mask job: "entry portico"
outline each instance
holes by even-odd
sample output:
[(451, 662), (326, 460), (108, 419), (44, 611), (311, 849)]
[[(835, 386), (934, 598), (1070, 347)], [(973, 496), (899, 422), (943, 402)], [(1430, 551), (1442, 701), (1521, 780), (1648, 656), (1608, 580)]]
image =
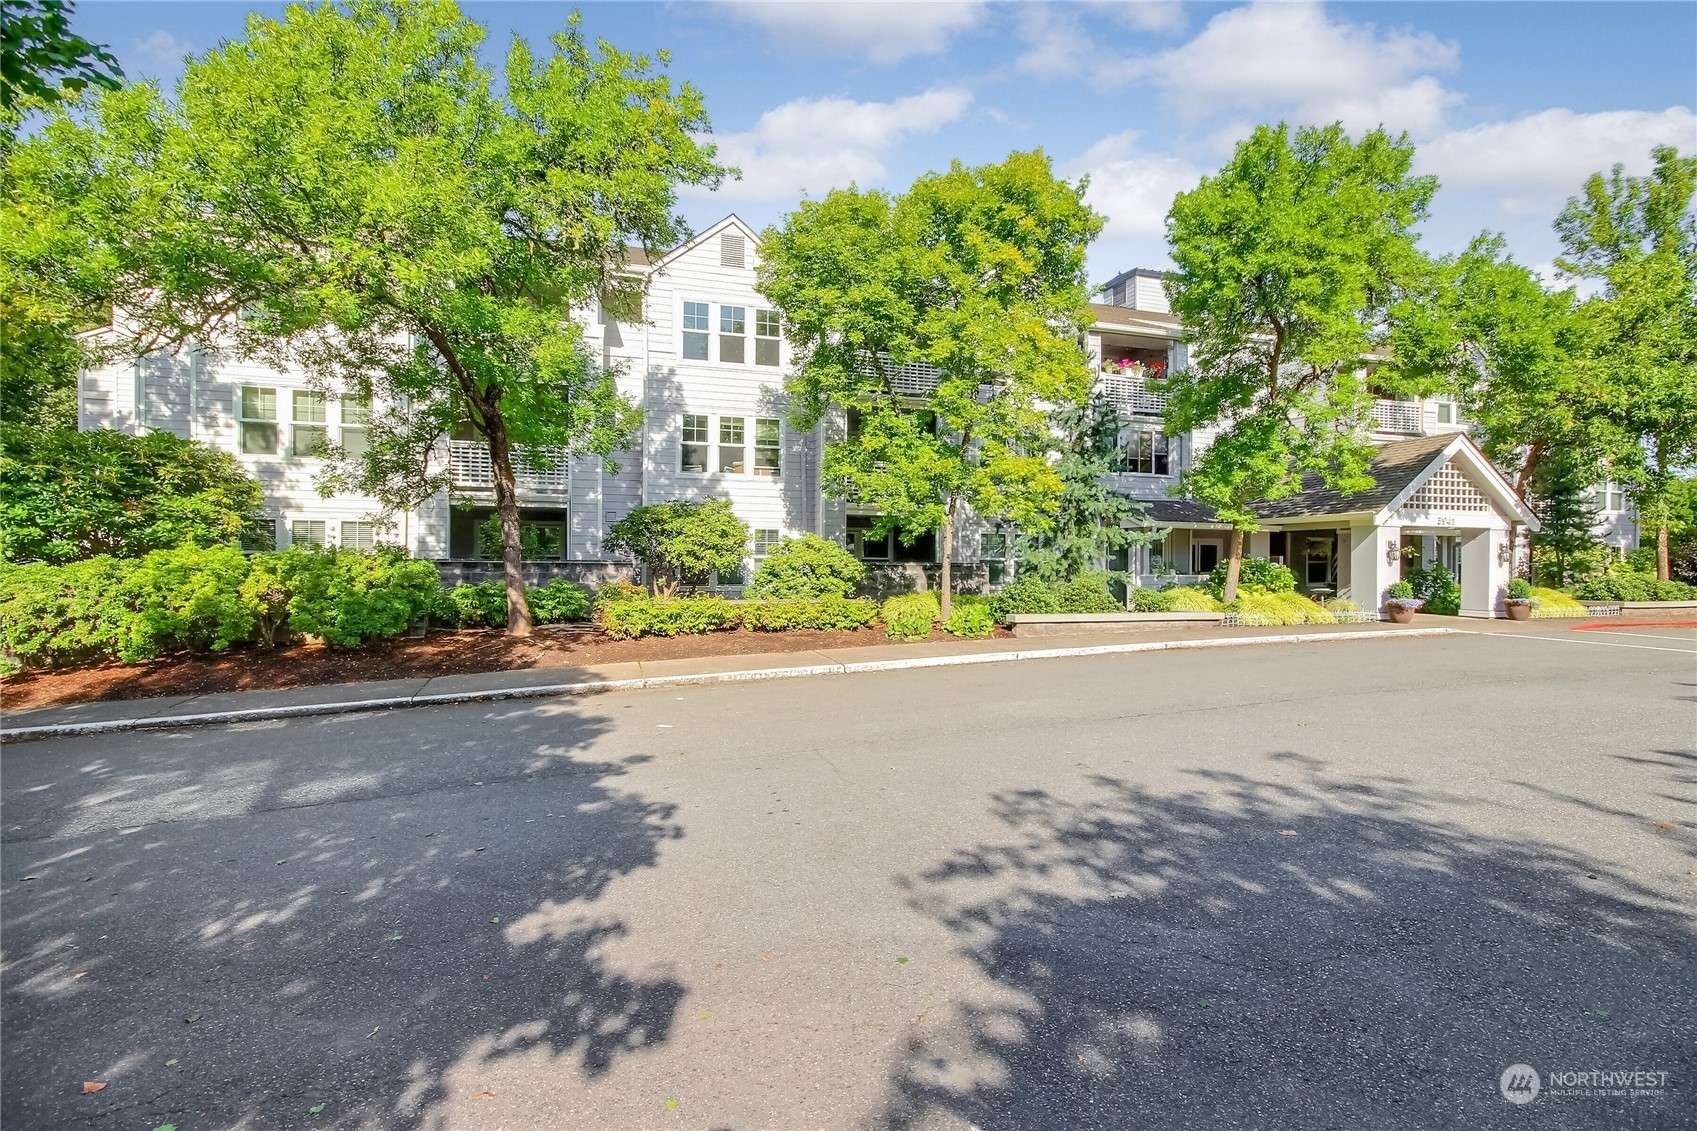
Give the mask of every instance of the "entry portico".
[(1322, 485), (1315, 475), (1302, 492), (1261, 507), (1263, 526), (1288, 533), (1314, 532), (1316, 543), (1336, 537), (1336, 591), (1368, 609), (1380, 608), (1390, 585), (1401, 578), (1405, 567), (1442, 565), (1457, 575), (1461, 588), (1461, 616), (1500, 617), (1510, 575), (1516, 525), (1537, 531), (1537, 520), (1506, 479), (1463, 432), (1392, 442), (1379, 449), (1370, 468), (1375, 486), (1350, 496)]

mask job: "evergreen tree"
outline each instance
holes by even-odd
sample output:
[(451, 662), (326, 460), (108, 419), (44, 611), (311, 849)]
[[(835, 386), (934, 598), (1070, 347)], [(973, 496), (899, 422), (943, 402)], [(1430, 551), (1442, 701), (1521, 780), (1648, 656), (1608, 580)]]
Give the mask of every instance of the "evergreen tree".
[(1568, 584), (1586, 571), (1582, 566), (1597, 544), (1594, 532), (1598, 511), (1592, 496), (1592, 489), (1600, 473), (1595, 461), (1571, 452), (1565, 452), (1541, 462), (1533, 480), (1534, 505), (1542, 527), (1533, 538), (1533, 548), (1547, 557), (1554, 576), (1539, 579), (1553, 582), (1559, 586)]

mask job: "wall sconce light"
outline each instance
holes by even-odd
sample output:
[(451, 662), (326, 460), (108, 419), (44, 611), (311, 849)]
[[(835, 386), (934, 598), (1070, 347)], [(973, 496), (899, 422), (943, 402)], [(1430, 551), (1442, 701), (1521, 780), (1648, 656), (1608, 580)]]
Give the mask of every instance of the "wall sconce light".
[(1505, 566), (1509, 564), (1512, 553), (1511, 543), (1507, 540), (1499, 544), (1497, 556), (1498, 564)]
[(1396, 565), (1399, 559), (1400, 545), (1399, 541), (1395, 539), (1387, 539), (1385, 555), (1387, 565), (1392, 566)]

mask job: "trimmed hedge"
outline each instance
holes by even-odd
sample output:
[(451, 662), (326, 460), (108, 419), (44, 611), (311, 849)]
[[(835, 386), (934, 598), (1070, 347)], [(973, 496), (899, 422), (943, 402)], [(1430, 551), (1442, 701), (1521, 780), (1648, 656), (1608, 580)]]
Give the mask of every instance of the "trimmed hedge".
[(1569, 589), (1568, 594), (1580, 600), (1605, 601), (1674, 601), (1697, 600), (1697, 587), (1678, 581), (1658, 581), (1652, 576), (1630, 573), (1619, 573), (1588, 579)]
[(881, 607), (880, 614), (890, 638), (901, 640), (916, 640), (928, 637), (932, 627), (940, 618), (940, 605), (935, 594), (927, 591), (898, 595), (887, 599)]
[(851, 630), (873, 625), (877, 619), (877, 605), (872, 599), (828, 596), (807, 600), (748, 601), (741, 604), (743, 625), (751, 630), (772, 632), (802, 629), (833, 630)]
[(736, 627), (742, 620), (742, 609), (735, 603), (722, 598), (709, 596), (665, 597), (645, 598), (616, 600), (604, 605), (597, 611), (601, 626), (608, 636), (615, 639), (634, 639), (646, 636), (667, 636), (704, 634)]
[(1064, 583), (1048, 583), (1032, 577), (1018, 578), (990, 597), (990, 605), (995, 621), (1006, 625), (1010, 616), (1022, 614), (1121, 612), (1126, 607), (1114, 596), (1109, 587), (1110, 575), (1098, 572), (1086, 572)]

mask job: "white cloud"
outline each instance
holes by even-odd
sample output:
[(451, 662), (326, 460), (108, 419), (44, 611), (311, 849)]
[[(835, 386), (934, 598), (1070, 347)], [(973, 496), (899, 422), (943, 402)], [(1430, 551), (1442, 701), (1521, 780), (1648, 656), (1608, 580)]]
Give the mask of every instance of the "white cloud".
[(909, 134), (929, 133), (961, 118), (972, 102), (972, 94), (962, 89), (938, 89), (888, 102), (860, 102), (839, 98), (793, 100), (763, 114), (749, 131), (715, 136), (721, 159), (742, 168), (743, 180), (727, 183), (720, 191), (721, 196), (747, 200), (773, 200), (794, 197), (804, 189), (816, 195), (851, 182), (876, 182), (885, 175), (884, 154)]
[(739, 2), (725, 5), (736, 17), (765, 29), (786, 46), (814, 53), (859, 56), (878, 64), (895, 63), (917, 55), (935, 54), (946, 50), (954, 36), (978, 25), (987, 11), (981, 0), (932, 0), (922, 3), (891, 3), (868, 0), (790, 0), (786, 2)]
[(1196, 186), (1202, 173), (1186, 159), (1137, 151), (1138, 133), (1127, 130), (1102, 139), (1074, 161), (1062, 167), (1066, 177), (1090, 176), (1085, 200), (1107, 218), (1104, 240), (1124, 241), (1163, 234), (1165, 217), (1176, 194)]
[(1340, 120), (1353, 130), (1383, 125), (1420, 134), (1435, 131), (1461, 96), (1444, 88), (1433, 73), (1449, 71), (1458, 64), (1459, 48), (1428, 33), (1392, 29), (1382, 33), (1372, 25), (1332, 19), (1318, 3), (1255, 3), (1218, 14), (1191, 41), (1147, 60), (1127, 59), (1119, 70), (1126, 77), (1154, 82), (1180, 110), (1199, 115), (1238, 108), (1289, 114), (1305, 125)]
[(178, 38), (167, 31), (161, 29), (142, 39), (135, 42), (132, 55), (153, 67), (166, 69), (174, 71), (180, 67), (183, 57), (196, 51), (192, 42)]
[(1625, 110), (1584, 113), (1557, 107), (1507, 121), (1493, 122), (1444, 133), (1418, 146), (1416, 160), (1418, 170), (1437, 174), (1446, 190), (1492, 189), (1503, 192), (1503, 209), (1511, 214), (1548, 213), (1553, 216), (1567, 197), (1578, 193), (1589, 174), (1608, 171), (1614, 163), (1623, 164), (1629, 174), (1644, 175), (1651, 168), (1651, 148), (1661, 144), (1675, 145), (1685, 152), (1697, 150), (1697, 116), (1690, 108), (1675, 106), (1661, 111)]
[(1186, 17), (1182, 4), (1168, 0), (1119, 3), (1092, 1), (1072, 4), (1030, 3), (1019, 9), (1019, 34), (1027, 46), (1014, 63), (1019, 72), (1045, 78), (1073, 79), (1082, 75), (1098, 86), (1111, 86), (1125, 78), (1121, 61), (1104, 48), (1104, 39), (1116, 24), (1143, 32), (1177, 31), (1185, 27)]

